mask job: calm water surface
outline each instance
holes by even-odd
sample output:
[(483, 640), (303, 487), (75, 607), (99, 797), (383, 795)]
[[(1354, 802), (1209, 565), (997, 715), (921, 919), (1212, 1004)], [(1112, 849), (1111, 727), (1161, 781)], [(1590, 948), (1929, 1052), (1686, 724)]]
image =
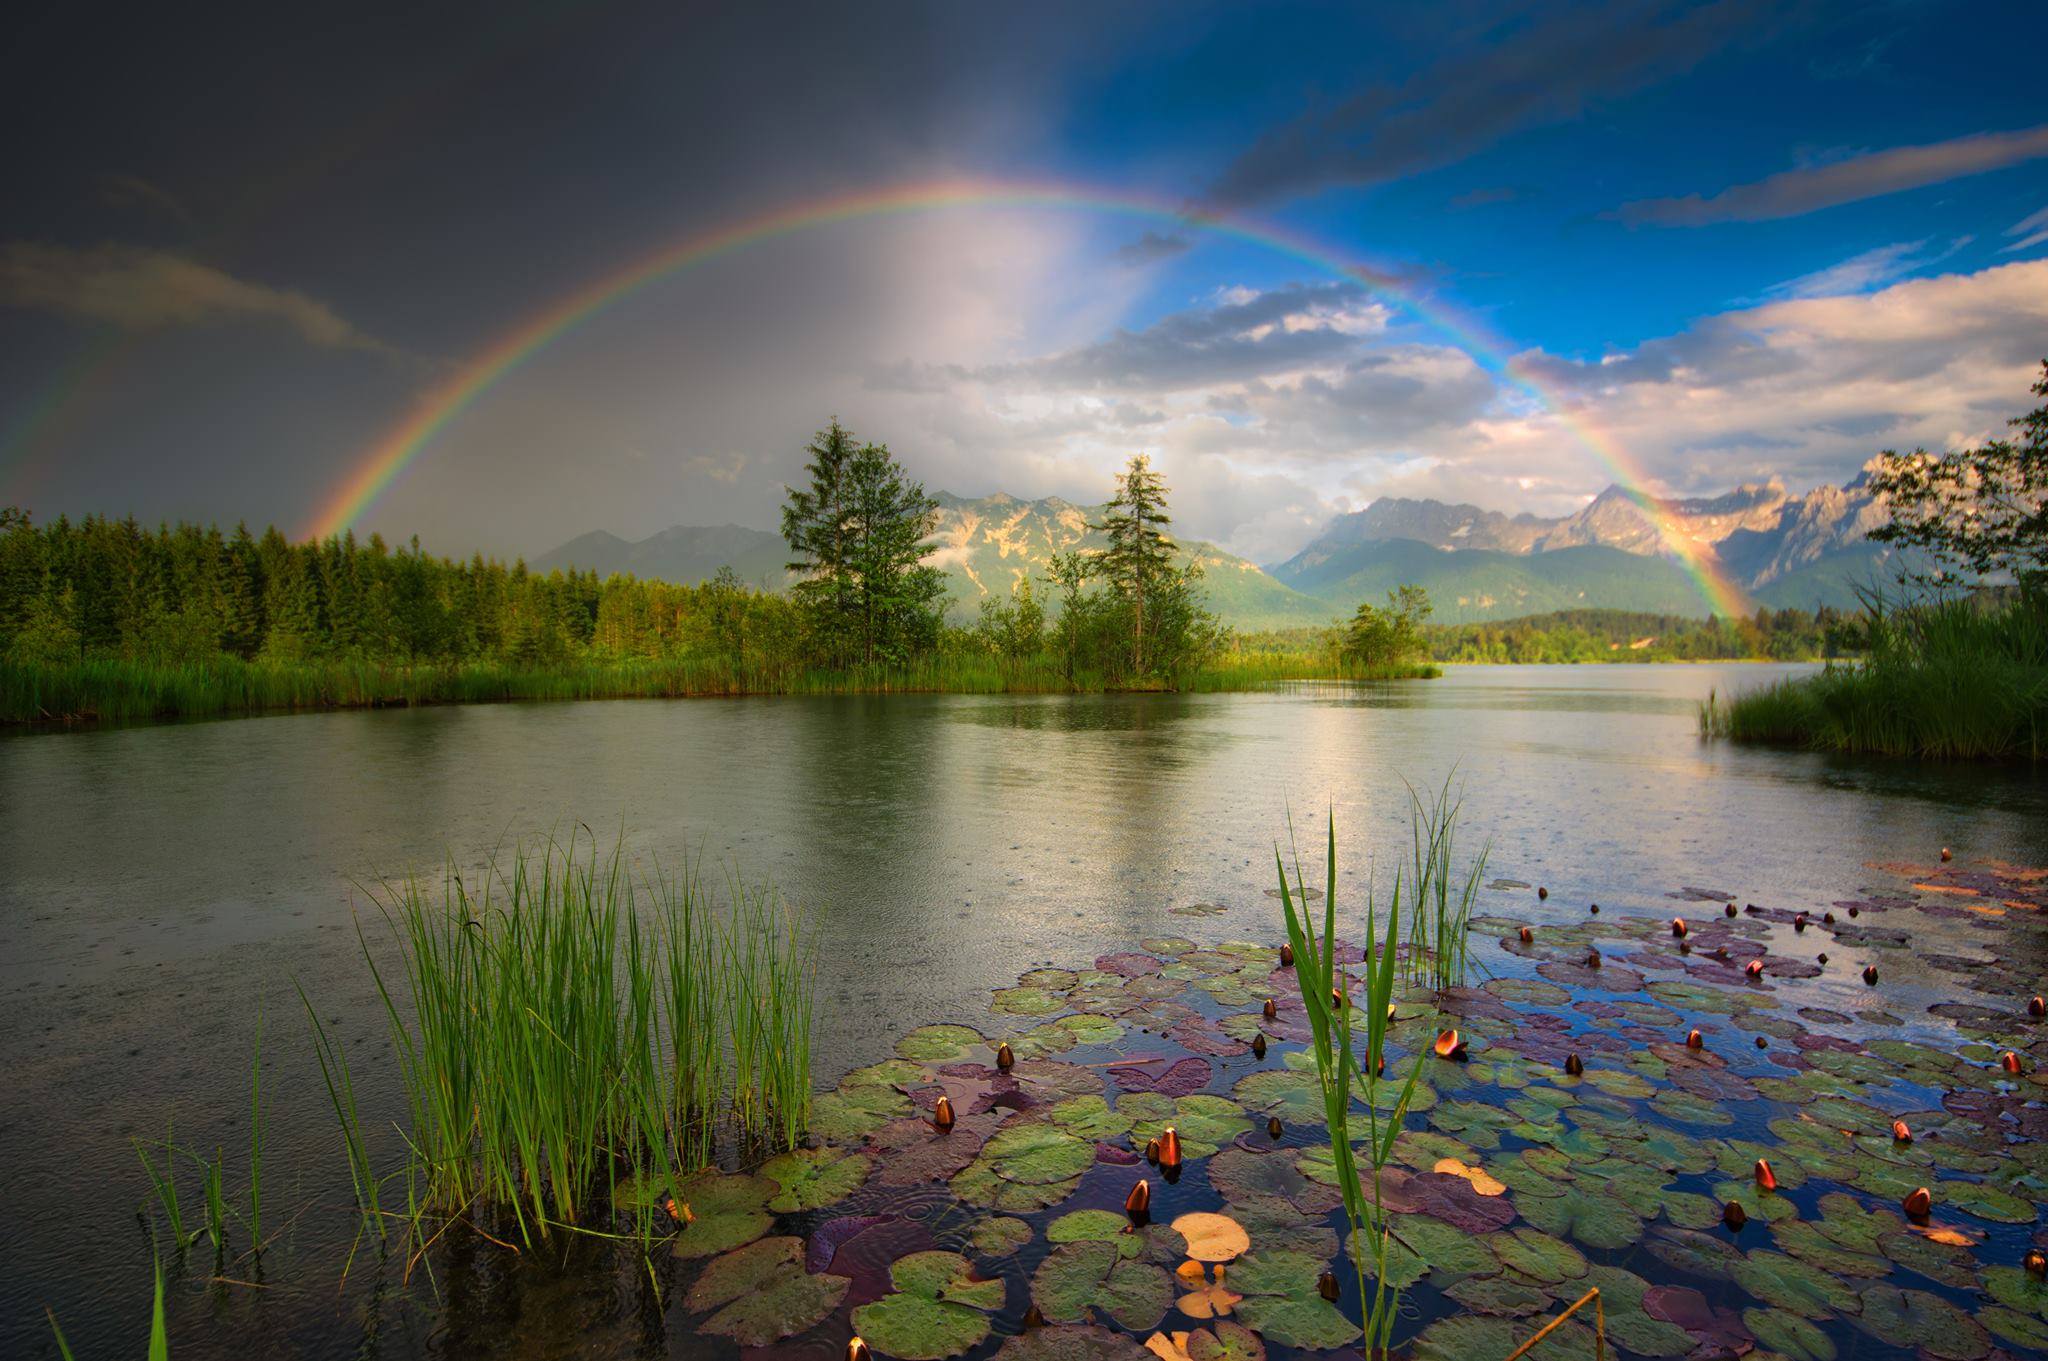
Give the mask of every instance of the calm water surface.
[[(1311, 835), (1334, 806), (1348, 872), (1362, 889), (1373, 849), (1392, 856), (1407, 831), (1407, 782), (1463, 785), (1465, 845), (1491, 844), (1491, 872), (1549, 887), (1548, 904), (1517, 896), (1514, 912), (1577, 921), (1586, 911), (1670, 913), (1669, 892), (1691, 884), (1772, 905), (1816, 908), (1871, 881), (1870, 862), (1957, 855), (2037, 863), (2048, 846), (2048, 783), (2026, 769), (1958, 770), (1706, 745), (1695, 734), (1696, 701), (1798, 668), (1617, 666), (1594, 668), (1453, 668), (1441, 681), (1381, 687), (1311, 686), (1258, 695), (1062, 697), (902, 696), (508, 706), (321, 714), (0, 739), (0, 1163), (8, 1170), (9, 1231), (0, 1235), (0, 1356), (54, 1355), (42, 1310), (54, 1307), (81, 1358), (139, 1353), (147, 1319), (149, 1245), (135, 1212), (147, 1189), (131, 1137), (246, 1152), (249, 1066), (259, 1010), (265, 1020), (266, 1231), (283, 1230), (271, 1253), (272, 1291), (184, 1292), (185, 1356), (235, 1336), (303, 1356), (408, 1355), (439, 1348), (418, 1320), (382, 1332), (361, 1296), (333, 1291), (331, 1224), (348, 1188), (293, 982), (302, 983), (354, 1053), (366, 1126), (386, 1127), (397, 1112), (395, 1077), (353, 929), (363, 881), (485, 859), (523, 837), (584, 825), (670, 863), (696, 852), (773, 880), (815, 915), (822, 932), (818, 1077), (827, 1083), (923, 1021), (985, 1020), (988, 993), (1034, 964), (1078, 965), (1151, 934), (1273, 939), (1272, 850), (1291, 810)], [(1195, 901), (1228, 909), (1206, 920), (1168, 914)]]

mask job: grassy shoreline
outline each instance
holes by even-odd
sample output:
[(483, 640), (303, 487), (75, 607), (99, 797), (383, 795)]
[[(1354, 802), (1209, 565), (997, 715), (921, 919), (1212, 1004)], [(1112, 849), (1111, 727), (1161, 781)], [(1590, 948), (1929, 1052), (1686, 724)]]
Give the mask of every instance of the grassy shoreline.
[[(757, 669), (702, 662), (588, 662), (540, 669), (494, 665), (404, 666), (367, 662), (267, 663), (224, 657), (206, 662), (170, 663), (94, 660), (46, 666), (0, 660), (0, 724), (24, 725), (137, 721), (277, 712), (527, 701), (894, 693), (1093, 693), (1146, 688), (1108, 685), (1085, 675), (1071, 686), (1055, 666), (1005, 666), (993, 660), (944, 658), (913, 666), (846, 671)], [(1309, 656), (1261, 655), (1220, 660), (1187, 678), (1179, 689), (1195, 692), (1246, 690), (1288, 680), (1380, 681), (1439, 677), (1442, 668), (1428, 662), (1375, 667), (1337, 665)]]
[(1830, 666), (1814, 675), (1723, 698), (1712, 696), (1699, 709), (1701, 735), (1747, 743), (1794, 746), (1823, 751), (1947, 760), (2041, 760), (2048, 752), (2048, 596), (2034, 591), (1998, 599), (1958, 599), (1874, 613), (1869, 623), (1870, 649), (1862, 663)]

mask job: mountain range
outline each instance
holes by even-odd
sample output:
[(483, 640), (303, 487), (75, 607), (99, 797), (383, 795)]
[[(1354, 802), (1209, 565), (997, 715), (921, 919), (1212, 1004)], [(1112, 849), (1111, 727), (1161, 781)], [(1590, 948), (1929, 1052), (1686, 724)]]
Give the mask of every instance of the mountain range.
[[(1439, 623), (1476, 622), (1565, 609), (1606, 608), (1701, 616), (1709, 609), (1690, 571), (1669, 549), (1665, 533), (1681, 537), (1759, 604), (1775, 607), (1855, 606), (1857, 586), (1889, 576), (1886, 551), (1866, 537), (1887, 515), (1860, 475), (1849, 484), (1792, 495), (1777, 481), (1741, 486), (1719, 496), (1650, 502), (1612, 486), (1574, 513), (1548, 519), (1426, 499), (1383, 498), (1334, 519), (1294, 557), (1264, 567), (1200, 541), (1182, 541), (1183, 556), (1201, 564), (1210, 605), (1227, 623), (1248, 629), (1327, 623), (1407, 582), (1427, 588)], [(1053, 552), (1103, 547), (1102, 535), (1089, 526), (1102, 512), (1054, 497), (1028, 501), (999, 493), (977, 499), (938, 493), (939, 511), (928, 562), (946, 572), (955, 621), (971, 620), (988, 594), (1008, 594), (1024, 576), (1041, 577)], [(532, 560), (537, 571), (571, 567), (695, 584), (728, 564), (749, 584), (772, 589), (787, 584), (787, 551), (779, 534), (727, 524), (713, 527), (678, 526), (635, 542), (598, 530)]]

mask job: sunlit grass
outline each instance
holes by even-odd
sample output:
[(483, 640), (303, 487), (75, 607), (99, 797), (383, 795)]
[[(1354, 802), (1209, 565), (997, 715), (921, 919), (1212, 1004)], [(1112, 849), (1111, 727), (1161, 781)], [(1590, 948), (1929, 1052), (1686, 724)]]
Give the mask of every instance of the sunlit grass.
[[(471, 884), (451, 868), (436, 892), (414, 878), (376, 895), (401, 959), (401, 986), (388, 987), (367, 937), (364, 948), (384, 1002), (409, 1104), (408, 1203), (414, 1213), (455, 1214), (479, 1202), (505, 1209), (526, 1239), (598, 1222), (621, 1183), (672, 1188), (678, 1176), (711, 1163), (723, 1132), (758, 1150), (793, 1146), (804, 1134), (809, 1112), (813, 956), (796, 918), (772, 889), (729, 879), (724, 897), (707, 889), (693, 868), (637, 874), (620, 847), (602, 856), (573, 842), (520, 853)], [(336, 1065), (328, 1083), (339, 1113), (350, 1108), (346, 1069)], [(645, 1195), (638, 1197), (641, 1232), (649, 1232)]]
[(2048, 751), (2048, 594), (2034, 590), (1991, 605), (1967, 598), (1888, 610), (1876, 602), (1868, 619), (1869, 647), (1861, 663), (1832, 665), (1819, 673), (1726, 698), (1713, 695), (1699, 708), (1701, 734), (1747, 742), (1794, 745), (1829, 751), (1947, 759), (2041, 759)]

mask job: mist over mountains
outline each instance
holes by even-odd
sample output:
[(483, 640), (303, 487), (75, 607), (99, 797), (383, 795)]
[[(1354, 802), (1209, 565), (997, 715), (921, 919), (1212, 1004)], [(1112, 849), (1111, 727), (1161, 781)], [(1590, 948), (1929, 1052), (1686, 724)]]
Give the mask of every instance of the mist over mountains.
[[(1792, 495), (1778, 481), (1740, 486), (1718, 496), (1653, 502), (1655, 512), (1615, 485), (1574, 514), (1551, 518), (1392, 496), (1335, 518), (1293, 557), (1264, 567), (1200, 541), (1182, 540), (1183, 555), (1201, 564), (1211, 607), (1228, 623), (1247, 629), (1325, 623), (1407, 581), (1428, 589), (1440, 623), (1476, 622), (1565, 609), (1608, 608), (1702, 616), (1709, 610), (1691, 574), (1670, 550), (1657, 518), (1713, 559), (1760, 604), (1775, 607), (1855, 606), (1857, 586), (1889, 578), (1888, 551), (1866, 538), (1887, 516), (1860, 476), (1848, 484)], [(1054, 552), (1102, 547), (1102, 536), (1088, 527), (1102, 512), (1054, 497), (1029, 502), (1002, 493), (971, 499), (942, 492), (930, 563), (946, 572), (954, 620), (971, 619), (989, 594), (1009, 594), (1025, 576), (1040, 577)], [(729, 564), (746, 583), (772, 589), (786, 585), (787, 549), (776, 532), (726, 525), (675, 527), (634, 543), (596, 530), (532, 560), (536, 571), (571, 567), (693, 584)]]

